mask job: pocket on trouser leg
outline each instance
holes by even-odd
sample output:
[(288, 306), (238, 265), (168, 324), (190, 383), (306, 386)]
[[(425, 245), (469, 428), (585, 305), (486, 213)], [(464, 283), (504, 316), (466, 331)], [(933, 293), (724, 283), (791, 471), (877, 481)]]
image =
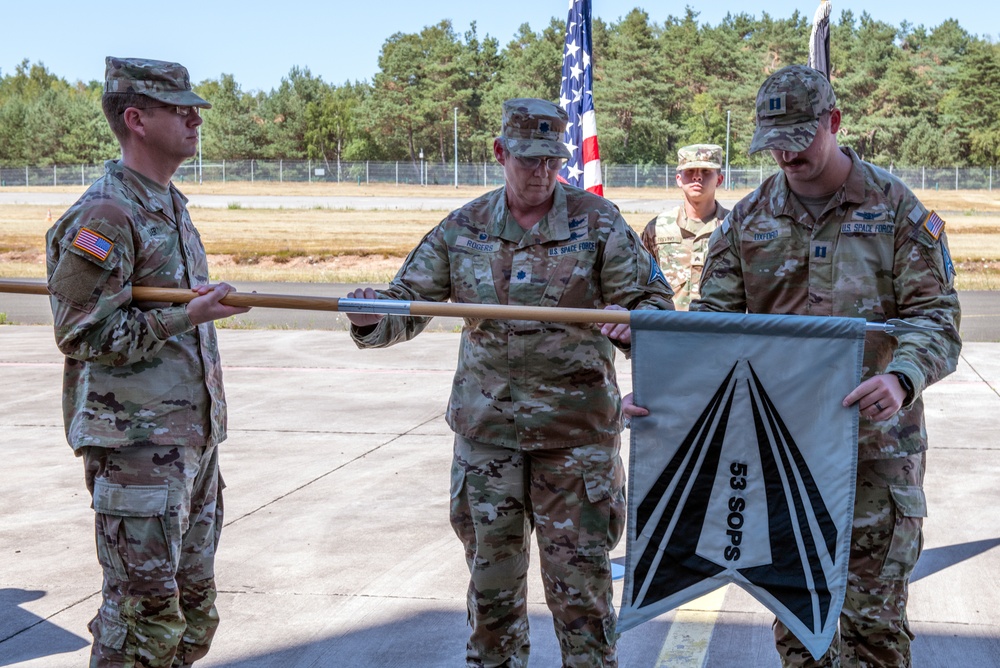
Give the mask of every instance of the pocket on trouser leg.
[(217, 553), (220, 542), (222, 529), (224, 522), (224, 510), (223, 491), (226, 486), (220, 470), (218, 476), (217, 495), (215, 513), (214, 536), (214, 548)]
[(609, 471), (606, 465), (588, 467), (583, 472), (587, 501), (581, 511), (581, 523), (577, 548), (577, 554), (589, 556), (601, 556), (616, 546), (624, 532), (626, 524), (626, 507), (624, 491), (624, 470), (620, 462), (616, 462)]
[(96, 515), (98, 558), (106, 574), (124, 582), (136, 579), (162, 581), (163, 576), (172, 579), (175, 568), (177, 548), (170, 544), (164, 522), (168, 499), (167, 485), (122, 485), (109, 482), (104, 479), (97, 479), (94, 484), (93, 504)]
[(109, 602), (105, 602), (95, 616), (88, 625), (89, 629), (97, 644), (119, 651), (123, 649), (128, 632), (127, 626), (120, 621), (117, 606)]
[(889, 490), (893, 506), (894, 524), (886, 555), (880, 575), (882, 579), (904, 580), (909, 578), (921, 553), (923, 544), (922, 523), (927, 514), (926, 498), (923, 489), (918, 486), (890, 486)]
[(168, 504), (168, 487), (164, 485), (120, 485), (98, 478), (94, 484), (94, 507), (96, 515), (98, 557), (105, 574), (104, 603), (90, 626), (95, 638), (95, 654), (113, 664), (131, 665), (137, 655), (148, 666), (169, 666), (185, 626), (178, 605), (175, 577), (179, 547), (168, 536), (166, 512)]
[(450, 500), (449, 515), (450, 523), (457, 536), (463, 544), (470, 569), (475, 555), (475, 530), (465, 488), (466, 484), (466, 474), (464, 466), (457, 458), (452, 460), (450, 484)]

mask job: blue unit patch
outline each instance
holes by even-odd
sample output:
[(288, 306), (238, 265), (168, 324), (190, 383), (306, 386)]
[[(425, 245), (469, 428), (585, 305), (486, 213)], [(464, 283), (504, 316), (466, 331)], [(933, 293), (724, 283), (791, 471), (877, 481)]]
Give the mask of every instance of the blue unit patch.
[(660, 281), (661, 283), (669, 288), (669, 285), (654, 256), (650, 252), (650, 262), (651, 268), (649, 277), (647, 281), (647, 285), (651, 285), (656, 281)]
[(948, 246), (942, 240), (941, 244), (942, 254), (945, 267), (946, 279), (950, 274), (951, 278), (956, 276), (957, 272), (953, 263)]

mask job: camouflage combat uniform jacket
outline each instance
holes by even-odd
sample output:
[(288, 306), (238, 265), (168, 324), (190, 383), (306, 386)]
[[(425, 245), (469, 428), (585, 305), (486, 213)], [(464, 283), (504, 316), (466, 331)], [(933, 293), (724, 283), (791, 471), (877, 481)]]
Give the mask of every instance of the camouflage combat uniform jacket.
[(131, 286), (188, 287), (209, 282), (205, 250), (186, 210), (186, 198), (171, 185), (169, 192), (176, 221), (165, 211), (161, 199), (118, 161), (107, 161), (106, 172), (51, 228), (47, 235), (47, 270), (57, 345), (65, 355), (63, 405), (67, 439), (75, 451), (84, 446), (170, 445), (201, 446), (218, 444), (226, 437), (226, 409), (215, 328), (212, 322), (193, 327), (183, 305), (132, 303)]
[(858, 460), (889, 459), (924, 451), (927, 446), (921, 391), (955, 370), (961, 346), (958, 331), (960, 312), (944, 230), (937, 239), (924, 224), (927, 210), (903, 183), (882, 169), (861, 161), (853, 151), (846, 150), (854, 163), (849, 177), (816, 222), (791, 192), (783, 173), (775, 174), (739, 203), (712, 237), (699, 300), (692, 303), (692, 310), (858, 317), (877, 323), (898, 317), (913, 323), (940, 326), (944, 331), (903, 333), (895, 337), (882, 333), (867, 333), (862, 378), (899, 370), (911, 380), (915, 390), (910, 403), (888, 421), (874, 422), (861, 415)]
[[(585, 191), (557, 183), (552, 210), (530, 230), (524, 231), (508, 213), (504, 187), (488, 193), (455, 211), (429, 233), (410, 254), (389, 287), (379, 296), (394, 299), (600, 309), (612, 303), (631, 309), (672, 309), (671, 293), (654, 261), (612, 203)], [(458, 363), (446, 419), (453, 431), (475, 441), (527, 450), (566, 447), (603, 442), (616, 436), (621, 430), (620, 401), (613, 364), (614, 350), (611, 340), (600, 334), (600, 326), (516, 320), (465, 320)], [(430, 318), (384, 317), (371, 332), (352, 327), (352, 337), (360, 347), (381, 347), (412, 338), (426, 326)]]
[(699, 296), (700, 279), (711, 235), (729, 212), (716, 201), (716, 212), (710, 219), (702, 221), (688, 218), (683, 204), (670, 211), (662, 213), (647, 224), (641, 236), (644, 246), (654, 255), (671, 287), (675, 292), (674, 301), (677, 310), (686, 310), (692, 300)]

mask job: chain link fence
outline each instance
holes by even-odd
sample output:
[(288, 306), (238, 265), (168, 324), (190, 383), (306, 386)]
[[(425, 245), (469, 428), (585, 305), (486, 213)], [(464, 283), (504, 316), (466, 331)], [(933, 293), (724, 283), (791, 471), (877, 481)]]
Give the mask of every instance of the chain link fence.
[[(378, 162), (374, 161), (332, 163), (307, 160), (238, 160), (211, 163), (185, 162), (173, 177), (176, 182), (250, 182), (339, 183), (372, 184), (498, 186), (503, 184), (503, 168), (497, 163), (470, 163), (444, 164), (421, 161)], [(889, 169), (912, 189), (957, 190), (993, 190), (994, 168), (964, 168), (894, 167)], [(0, 186), (48, 186), (87, 185), (104, 174), (104, 165), (67, 165), (42, 167), (0, 167)], [(620, 165), (604, 164), (602, 168), (603, 184), (607, 187), (659, 188), (667, 190), (676, 188), (673, 165)], [(726, 182), (729, 189), (752, 189), (778, 170), (776, 166), (746, 168), (730, 168)]]

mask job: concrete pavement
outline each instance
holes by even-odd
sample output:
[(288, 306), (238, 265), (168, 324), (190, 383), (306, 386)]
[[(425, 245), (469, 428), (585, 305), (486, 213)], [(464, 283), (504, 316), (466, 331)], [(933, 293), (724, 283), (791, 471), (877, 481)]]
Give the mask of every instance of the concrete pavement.
[[(451, 435), (443, 419), (457, 352), (457, 334), (429, 332), (406, 344), (383, 350), (357, 351), (343, 331), (222, 330), (220, 336), (230, 408), (230, 438), (222, 447), (222, 468), (226, 481), (226, 520), (217, 567), (222, 623), (211, 653), (200, 667), (438, 667), (461, 665), (464, 651), (466, 569), (460, 545), (447, 523)], [(80, 466), (64, 441), (60, 410), (61, 360), (48, 327), (0, 326), (0, 427), (6, 435), (0, 515), (0, 666), (64, 668), (86, 665), (90, 638), (85, 626), (99, 603), (100, 573), (94, 553), (92, 516)], [(1000, 666), (1000, 548), (1000, 515), (996, 511), (1000, 453), (996, 416), (1000, 413), (1000, 345), (968, 342), (958, 372), (926, 393), (931, 450), (928, 456), (926, 546), (911, 592), (910, 616), (917, 635), (914, 667)], [(771, 614), (741, 590), (732, 586), (626, 633), (620, 642), (621, 666), (771, 667), (779, 665), (770, 640)], [(534, 564), (529, 589), (532, 629), (532, 666), (558, 666), (558, 651)], [(632, 383), (628, 362), (619, 358), (620, 381), (626, 391)]]

